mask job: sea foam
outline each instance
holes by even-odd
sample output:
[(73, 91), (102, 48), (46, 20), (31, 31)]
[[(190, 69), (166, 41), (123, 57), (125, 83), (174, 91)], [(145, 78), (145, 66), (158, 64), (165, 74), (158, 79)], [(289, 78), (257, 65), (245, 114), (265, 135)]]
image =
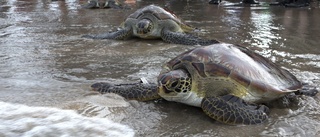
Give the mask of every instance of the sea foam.
[(39, 136), (62, 137), (72, 136), (81, 137), (95, 136), (96, 137), (101, 136), (106, 137), (110, 136), (115, 137), (130, 137), (134, 136), (134, 130), (128, 127), (128, 126), (117, 123), (105, 118), (92, 117), (88, 117), (82, 116), (71, 110), (64, 110), (56, 108), (46, 107), (32, 107), (24, 105), (18, 104), (13, 104), (4, 102), (0, 102), (0, 136), (6, 136), (35, 137)]

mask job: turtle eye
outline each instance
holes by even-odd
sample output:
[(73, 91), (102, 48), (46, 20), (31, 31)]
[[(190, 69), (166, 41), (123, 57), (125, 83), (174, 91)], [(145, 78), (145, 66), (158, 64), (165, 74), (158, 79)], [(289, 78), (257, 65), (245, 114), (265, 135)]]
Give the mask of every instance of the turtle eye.
[(180, 82), (176, 81), (171, 82), (173, 81), (167, 81), (166, 85), (165, 83), (164, 86), (166, 90), (166, 93), (175, 92), (181, 92), (180, 88), (179, 87), (179, 83)]
[(150, 32), (153, 26), (152, 23), (150, 23), (147, 28), (147, 31)]
[(179, 80), (176, 80), (174, 81), (170, 84), (168, 85), (170, 86), (169, 89), (175, 92), (176, 92), (180, 93), (181, 91), (181, 85)]

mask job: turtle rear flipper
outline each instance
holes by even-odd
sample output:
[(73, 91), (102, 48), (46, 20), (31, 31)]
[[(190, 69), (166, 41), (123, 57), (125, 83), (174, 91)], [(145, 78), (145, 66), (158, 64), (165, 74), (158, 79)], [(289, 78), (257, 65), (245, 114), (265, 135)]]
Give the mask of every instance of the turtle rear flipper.
[(124, 40), (129, 38), (133, 36), (133, 33), (131, 27), (129, 28), (121, 29), (117, 31), (108, 33), (104, 33), (95, 35), (83, 35), (82, 38), (100, 39), (109, 39)]
[(241, 98), (231, 95), (226, 95), (224, 96), (214, 97), (210, 97), (204, 98), (201, 104), (201, 106), (203, 110), (207, 115), (216, 120), (224, 123), (231, 124), (246, 124), (246, 125), (263, 123), (268, 117), (267, 114), (269, 111), (268, 107), (267, 107), (263, 105), (256, 105), (247, 103), (243, 100)]
[(299, 90), (294, 93), (297, 95), (301, 95), (310, 96), (314, 96), (319, 92), (316, 88), (312, 86), (307, 83), (303, 83), (303, 85), (302, 89)]
[(96, 83), (92, 85), (91, 86), (92, 89), (101, 93), (101, 94), (108, 93), (114, 93), (119, 95), (125, 98), (130, 100), (134, 100), (145, 101), (152, 100), (160, 98), (160, 97), (158, 94), (158, 88), (156, 84), (149, 83), (147, 84), (142, 83), (124, 84), (115, 85), (110, 83), (100, 82), (101, 83)]
[(177, 44), (188, 45), (199, 45), (204, 46), (213, 44), (218, 43), (219, 43), (218, 41), (214, 40), (201, 39), (201, 38), (188, 34), (184, 33), (176, 32), (171, 31), (167, 29), (163, 29), (161, 33), (161, 37), (165, 42)]

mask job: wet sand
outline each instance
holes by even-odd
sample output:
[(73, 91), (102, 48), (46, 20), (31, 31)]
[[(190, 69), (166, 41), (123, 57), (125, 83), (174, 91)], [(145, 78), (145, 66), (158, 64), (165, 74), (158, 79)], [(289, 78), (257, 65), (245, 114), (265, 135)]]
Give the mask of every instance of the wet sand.
[[(196, 47), (165, 43), (160, 40), (151, 40), (131, 39), (126, 41), (106, 40), (95, 40), (80, 38), (85, 34), (94, 34), (115, 30), (126, 17), (137, 9), (149, 4), (165, 5), (187, 23), (202, 30), (198, 35), (205, 38), (213, 38), (224, 42), (243, 45), (270, 59), (296, 75), (300, 80), (318, 88), (320, 87), (320, 53), (319, 46), (320, 30), (319, 3), (313, 3), (311, 7), (299, 8), (270, 7), (266, 6), (253, 7), (245, 6), (226, 6), (208, 5), (206, 1), (141, 1), (134, 3), (127, 3), (132, 9), (119, 10), (115, 9), (81, 9), (80, 5), (87, 2), (83, 0), (49, 1), (26, 0), (22, 1), (9, 0), (0, 2), (0, 98), (3, 102), (24, 104), (30, 106), (63, 107), (67, 104), (68, 108), (79, 112), (88, 106), (83, 105), (81, 109), (76, 105), (72, 106), (75, 100), (96, 108), (102, 107), (103, 103), (88, 99), (84, 95), (90, 93), (90, 84), (101, 81), (118, 82), (127, 82), (136, 81), (142, 77), (146, 77), (149, 81), (154, 82), (161, 69), (162, 64), (184, 51)], [(120, 108), (121, 119), (107, 118), (129, 126), (135, 130), (137, 136), (170, 136), (174, 135), (181, 136), (320, 136), (320, 127), (319, 94), (315, 97), (302, 97), (298, 108), (271, 109), (270, 120), (262, 125), (246, 126), (233, 126), (221, 124), (207, 117), (201, 109), (167, 101), (135, 102), (129, 102), (128, 107)], [(94, 117), (104, 117), (101, 115), (90, 115)], [(106, 112), (98, 111), (94, 113), (102, 114)], [(92, 112), (88, 111), (81, 114), (85, 115)]]

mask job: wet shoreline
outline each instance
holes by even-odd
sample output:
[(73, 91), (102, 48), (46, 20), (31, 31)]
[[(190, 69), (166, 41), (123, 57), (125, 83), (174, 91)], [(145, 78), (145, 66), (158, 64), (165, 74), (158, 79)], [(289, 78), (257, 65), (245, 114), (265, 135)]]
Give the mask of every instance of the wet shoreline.
[[(163, 6), (169, 3), (174, 13), (189, 24), (202, 30), (198, 35), (205, 38), (214, 38), (224, 42), (243, 45), (270, 59), (296, 75), (300, 81), (309, 83), (313, 86), (320, 88), (320, 53), (317, 49), (320, 28), (319, 5), (309, 8), (260, 7), (225, 7), (207, 4), (207, 1), (139, 1), (130, 8), (125, 10), (111, 9), (81, 9), (81, 4), (87, 1), (54, 1), (50, 2), (33, 0), (27, 1), (7, 0), (9, 1), (0, 1), (0, 58), (0, 101), (23, 104), (31, 106), (52, 106), (56, 107), (69, 102), (83, 99), (85, 94), (90, 93), (90, 85), (99, 81), (122, 82), (135, 81), (142, 77), (146, 77), (149, 81), (154, 82), (161, 69), (162, 64), (184, 51), (195, 47), (164, 43), (160, 40), (151, 40), (131, 39), (127, 41), (105, 40), (93, 40), (81, 38), (82, 35), (105, 32), (116, 29), (124, 19), (136, 9), (152, 3)], [(129, 109), (129, 113), (120, 123), (127, 125), (136, 130), (136, 135), (155, 135), (168, 136), (172, 135), (199, 136), (314, 136), (320, 135), (320, 128), (319, 94), (314, 98), (305, 97), (301, 99), (301, 105), (298, 109), (294, 108), (282, 109), (272, 109), (269, 121), (263, 125), (232, 127), (213, 121), (196, 108), (172, 102), (149, 102), (131, 103), (134, 107)], [(91, 104), (101, 107), (101, 103), (87, 100)]]

